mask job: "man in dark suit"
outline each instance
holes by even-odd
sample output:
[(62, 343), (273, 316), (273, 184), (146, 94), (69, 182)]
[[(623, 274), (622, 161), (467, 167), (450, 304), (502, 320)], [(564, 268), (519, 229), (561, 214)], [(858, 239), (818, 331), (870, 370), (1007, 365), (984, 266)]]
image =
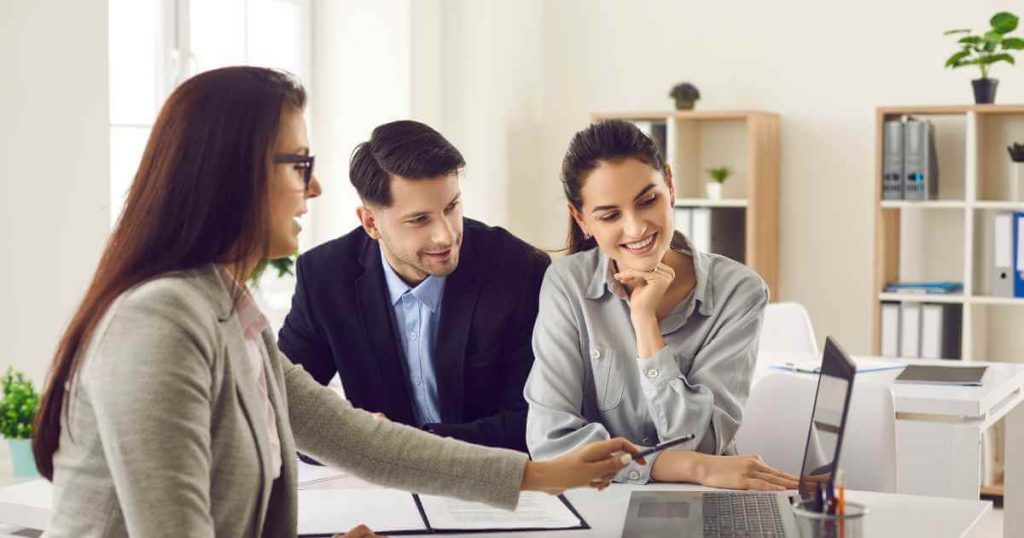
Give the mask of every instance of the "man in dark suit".
[(356, 406), (393, 420), (473, 443), (525, 450), (526, 405), (521, 392), (533, 361), (531, 339), (542, 278), (550, 257), (501, 229), (463, 218), (458, 174), (465, 165), (462, 155), (433, 128), (409, 120), (377, 126), (369, 140), (356, 147), (350, 165), (350, 179), (363, 201), (357, 211), (362, 227), (300, 255), (297, 265), (297, 286), (291, 309), (279, 334), (279, 349), (324, 385), (338, 372), (348, 399)]

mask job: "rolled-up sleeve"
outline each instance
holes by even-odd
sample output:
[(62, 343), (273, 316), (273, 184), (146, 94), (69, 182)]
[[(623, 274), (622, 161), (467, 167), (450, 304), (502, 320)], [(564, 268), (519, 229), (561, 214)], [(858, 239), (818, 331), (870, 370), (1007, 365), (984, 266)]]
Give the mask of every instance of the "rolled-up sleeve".
[(648, 401), (653, 422), (662, 440), (694, 432), (697, 449), (702, 452), (716, 454), (725, 453), (736, 433), (742, 418), (742, 411), (748, 397), (756, 358), (759, 331), (768, 295), (766, 287), (758, 280), (756, 287), (752, 285), (736, 290), (740, 296), (732, 298), (716, 321), (716, 326), (693, 358), (689, 372), (684, 374), (680, 369), (680, 360), (672, 346), (666, 345), (651, 357), (638, 360), (637, 364), (643, 383), (643, 392)]

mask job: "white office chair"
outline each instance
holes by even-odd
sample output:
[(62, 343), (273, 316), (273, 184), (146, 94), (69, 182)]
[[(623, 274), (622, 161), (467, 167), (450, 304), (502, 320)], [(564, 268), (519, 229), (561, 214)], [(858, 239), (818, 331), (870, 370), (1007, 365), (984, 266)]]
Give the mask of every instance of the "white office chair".
[(758, 353), (798, 353), (819, 356), (819, 350), (808, 312), (801, 304), (793, 302), (781, 302), (767, 304), (760, 333)]
[[(742, 423), (736, 437), (738, 454), (757, 454), (768, 464), (796, 475), (800, 474), (810, 423), (818, 377), (812, 374), (773, 373), (764, 377), (754, 385), (746, 406)], [(845, 472), (846, 486), (852, 489), (895, 493), (897, 489), (895, 416), (892, 392), (887, 384), (860, 378), (855, 380), (839, 465)]]

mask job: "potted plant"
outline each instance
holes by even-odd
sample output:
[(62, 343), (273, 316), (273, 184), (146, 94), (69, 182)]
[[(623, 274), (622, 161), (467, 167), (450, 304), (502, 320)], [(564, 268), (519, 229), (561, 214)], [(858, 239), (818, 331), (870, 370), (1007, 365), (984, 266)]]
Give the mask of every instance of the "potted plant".
[(700, 94), (697, 88), (693, 84), (684, 82), (676, 85), (671, 89), (669, 96), (675, 100), (675, 106), (677, 110), (692, 110), (696, 102), (700, 98)]
[(970, 29), (957, 29), (946, 31), (944, 35), (957, 35), (966, 34), (959, 38), (957, 42), (960, 49), (947, 59), (944, 67), (954, 69), (967, 66), (977, 65), (981, 72), (981, 78), (972, 81), (976, 104), (993, 104), (998, 83), (997, 79), (989, 78), (989, 71), (993, 64), (1000, 62), (1015, 64), (1011, 51), (1024, 49), (1024, 39), (1007, 35), (1017, 29), (1019, 21), (1017, 16), (1007, 12), (999, 12), (990, 19), (991, 28), (982, 35), (974, 35)]
[(722, 166), (708, 169), (707, 172), (711, 179), (711, 181), (707, 183), (706, 187), (708, 200), (720, 200), (722, 196), (722, 185), (731, 174), (731, 169), (727, 166)]
[(3, 393), (0, 402), (0, 434), (9, 441), (14, 476), (33, 476), (37, 473), (31, 446), (32, 423), (39, 404), (39, 395), (24, 374), (9, 367), (7, 371), (0, 380)]
[(258, 287), (260, 279), (268, 267), (277, 271), (276, 277), (281, 278), (287, 275), (294, 275), (293, 269), (295, 260), (299, 254), (297, 253), (292, 256), (276, 259), (264, 260), (259, 263), (249, 277), (249, 283), (252, 288)]
[(1010, 177), (1010, 185), (1009, 192), (1010, 200), (1015, 201), (1024, 201), (1024, 144), (1013, 142), (1007, 149), (1013, 164)]

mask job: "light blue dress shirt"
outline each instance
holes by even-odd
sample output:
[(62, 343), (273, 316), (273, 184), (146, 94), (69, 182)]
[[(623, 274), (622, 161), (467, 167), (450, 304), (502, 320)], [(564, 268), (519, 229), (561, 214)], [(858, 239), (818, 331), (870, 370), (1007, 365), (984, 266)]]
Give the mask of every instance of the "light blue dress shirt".
[(414, 417), (419, 427), (429, 423), (441, 423), (441, 417), (436, 376), (433, 357), (436, 343), (446, 277), (429, 276), (414, 288), (405, 283), (390, 266), (382, 251), (381, 261), (396, 322), (396, 327), (405, 361), (405, 365), (413, 407)]

